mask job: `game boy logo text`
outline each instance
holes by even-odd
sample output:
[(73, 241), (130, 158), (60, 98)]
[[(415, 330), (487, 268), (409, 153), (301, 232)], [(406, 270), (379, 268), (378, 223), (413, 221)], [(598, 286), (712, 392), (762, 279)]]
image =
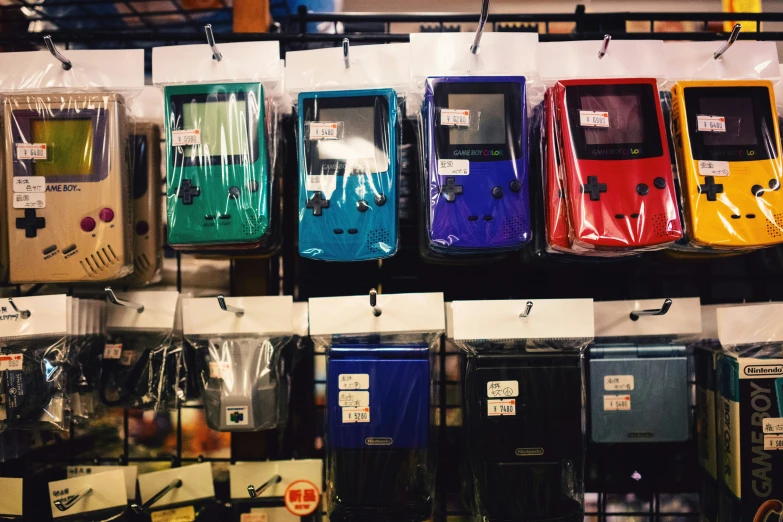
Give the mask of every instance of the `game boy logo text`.
[(504, 151), (500, 149), (458, 149), (454, 151), (454, 155), (459, 156), (502, 156)]
[(609, 156), (616, 155), (620, 156), (637, 155), (641, 154), (642, 149), (636, 148), (605, 148), (601, 149), (596, 149), (592, 151), (592, 154), (596, 156)]
[(727, 150), (723, 149), (719, 149), (712, 152), (717, 156), (738, 157), (752, 157), (756, 155), (756, 150), (734, 149), (729, 149)]
[(46, 192), (72, 192), (81, 191), (77, 184), (55, 184), (53, 185), (47, 185)]

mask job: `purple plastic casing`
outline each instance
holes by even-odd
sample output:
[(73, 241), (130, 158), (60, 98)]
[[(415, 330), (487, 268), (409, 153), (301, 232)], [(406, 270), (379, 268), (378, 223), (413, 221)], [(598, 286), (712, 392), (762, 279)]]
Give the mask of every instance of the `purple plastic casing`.
[[(473, 77), (432, 77), (427, 80), (425, 98), (422, 108), (425, 132), (429, 188), (429, 220), (428, 233), (431, 248), (441, 251), (496, 249), (512, 249), (520, 247), (531, 239), (528, 176), (527, 110), (526, 101), (526, 78), (519, 76), (495, 76)], [(518, 106), (511, 107), (506, 94), (506, 123), (517, 119), (509, 110), (518, 110), (520, 127), (513, 135), (507, 129), (507, 155), (502, 159), (486, 161), (470, 161), (469, 156), (455, 157), (438, 157), (437, 132), (439, 109), (436, 105), (436, 90), (444, 84), (471, 84), (477, 84), (475, 94), (481, 95), (489, 84), (507, 84), (510, 90), (518, 90)], [(438, 175), (439, 159), (469, 159), (469, 175)], [(443, 189), (449, 178), (454, 178), (454, 183), (462, 187), (453, 202), (448, 201)], [(471, 153), (475, 155), (484, 145), (473, 145)], [(508, 142), (509, 138), (519, 139), (518, 148)], [(503, 192), (500, 198), (492, 194), (499, 194), (497, 187)]]

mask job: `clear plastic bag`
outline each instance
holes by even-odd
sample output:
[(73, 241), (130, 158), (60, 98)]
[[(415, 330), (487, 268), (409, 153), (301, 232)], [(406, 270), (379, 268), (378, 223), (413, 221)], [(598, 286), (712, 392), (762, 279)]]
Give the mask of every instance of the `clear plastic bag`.
[(54, 296), (19, 298), (13, 299), (13, 303), (3, 300), (1, 313), (6, 318), (0, 331), (0, 431), (7, 429), (50, 429), (63, 430), (67, 428), (69, 411), (66, 393), (67, 380), (66, 371), (70, 339), (70, 298)]
[(780, 188), (783, 177), (779, 124), (774, 90), (780, 79), (775, 45), (770, 42), (742, 42), (723, 53), (719, 60), (714, 57), (717, 45), (707, 42), (671, 42), (664, 45), (668, 63), (664, 89), (665, 111), (671, 112), (671, 134), (676, 154), (676, 169), (679, 177), (681, 205), (687, 235), (676, 247), (681, 252), (724, 254), (728, 251), (740, 252), (780, 243), (783, 239), (783, 197)]
[(432, 431), (435, 421), (432, 405), (434, 356), (444, 327), (442, 294), (403, 294), (377, 297), (379, 314), (376, 318), (364, 297), (310, 299), (311, 334), (317, 351), (326, 351), (327, 358), (326, 407), (327, 411), (326, 458), (326, 492), (328, 517), (334, 521), (363, 520), (427, 520), (432, 515), (436, 446)]
[[(474, 521), (517, 519), (582, 521), (584, 515), (584, 479), (585, 435), (583, 430), (584, 350), (593, 337), (592, 300), (512, 300), (508, 301), (465, 301), (452, 303), (454, 343), (464, 351), (463, 422), (467, 460), (465, 468), (464, 493), (472, 508)], [(562, 324), (562, 317), (569, 317), (567, 324)]]
[(105, 281), (121, 278), (132, 271), (130, 183), (126, 149), (129, 123), (126, 99), (121, 93), (9, 94), (3, 99), (6, 142), (5, 157), (7, 172), (6, 184), (10, 221), (16, 225), (9, 229), (10, 279), (14, 283)]
[(189, 338), (190, 347), (195, 351), (196, 369), (199, 373), (200, 394), (205, 408), (207, 422), (211, 429), (222, 431), (257, 431), (273, 429), (285, 425), (288, 413), (288, 394), (289, 390), (287, 374), (290, 370), (286, 365), (282, 352), (289, 346), (287, 337), (227, 337)]
[(291, 52), (286, 56), (286, 90), (296, 102), (299, 181), (299, 252), (303, 257), (332, 261), (356, 261), (387, 258), (395, 254), (398, 247), (398, 202), (400, 191), (401, 108), (408, 85), (408, 44), (358, 46), (350, 49), (348, 59), (336, 48)]
[(107, 305), (107, 316), (106, 339), (101, 364), (101, 373), (98, 385), (98, 395), (105, 406), (119, 406), (163, 411), (174, 409), (194, 392), (188, 388), (188, 367), (180, 333), (175, 326), (178, 297), (177, 292), (132, 292), (122, 295), (122, 299), (145, 307), (141, 313), (136, 308), (119, 305)]
[(179, 46), (153, 49), (154, 84), (163, 87), (165, 113), (168, 243), (174, 248), (182, 250), (227, 251), (253, 250), (257, 252), (276, 247), (277, 241), (269, 236), (274, 215), (271, 201), (277, 155), (278, 91), (282, 73), (277, 42), (251, 42), (222, 45), (220, 67), (215, 67), (211, 61), (212, 52), (208, 46)]

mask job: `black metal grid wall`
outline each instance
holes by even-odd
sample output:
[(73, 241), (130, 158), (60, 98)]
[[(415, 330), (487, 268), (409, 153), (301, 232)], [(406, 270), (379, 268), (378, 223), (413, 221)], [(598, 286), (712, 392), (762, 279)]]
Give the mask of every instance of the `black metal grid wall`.
[[(447, 300), (468, 299), (593, 297), (597, 300), (700, 296), (703, 303), (783, 300), (783, 250), (776, 248), (735, 257), (707, 260), (676, 259), (660, 253), (615, 262), (567, 264), (527, 252), (468, 266), (441, 266), (424, 262), (420, 257), (419, 182), (413, 122), (406, 122), (401, 200), (401, 247), (397, 256), (379, 263), (327, 264), (299, 258), (296, 248), (296, 195), (297, 175), (293, 125), (290, 119), (283, 122), (284, 139), (287, 144), (283, 180), (283, 246), (279, 255), (253, 268), (265, 276), (268, 294), (280, 290), (300, 300), (321, 296), (361, 294), (376, 286), (387, 292), (443, 291)], [(154, 46), (204, 41), (203, 24), (212, 22), (217, 41), (280, 40), (283, 57), (287, 51), (338, 44), (346, 36), (355, 44), (408, 41), (408, 35), (398, 30), (400, 26), (422, 31), (472, 31), (478, 19), (478, 14), (309, 14), (301, 10), (291, 14), (283, 4), (272, 34), (231, 34), (231, 8), (226, 0), (203, 1), (197, 4), (187, 0), (64, 0), (39, 4), (24, 0), (14, 0), (0, 7), (0, 51), (41, 49), (43, 34), (52, 34), (55, 41), (66, 48), (150, 48)], [(316, 404), (314, 389), (326, 384), (313, 378), (318, 368), (324, 368), (323, 353), (304, 357), (293, 376), (292, 417), (287, 432), (233, 435), (231, 457), (184, 456), (181, 409), (176, 412), (176, 451), (155, 457), (134, 457), (128, 444), (129, 411), (123, 411), (124, 438), (121, 452), (84, 459), (80, 457), (91, 438), (72, 428), (70, 441), (43, 449), (33, 461), (47, 466), (67, 464), (169, 462), (175, 466), (190, 462), (322, 457), (323, 404)], [(755, 31), (740, 37), (783, 42), (783, 33), (765, 29), (783, 20), (783, 14), (661, 13), (587, 13), (579, 6), (573, 14), (491, 14), (488, 25), (494, 31), (537, 31), (542, 41), (601, 39), (606, 32), (619, 39), (723, 40), (722, 23), (731, 19), (756, 21)], [(588, 521), (624, 520), (695, 520), (698, 516), (695, 470), (689, 461), (678, 476), (672, 477), (667, 468), (649, 485), (629, 484), (627, 476), (610, 480), (609, 475), (588, 479)], [(436, 412), (440, 456), (435, 521), (456, 520), (468, 514), (460, 499), (458, 463), (461, 409), (459, 352), (444, 342), (437, 357)], [(230, 288), (235, 295), (247, 294), (246, 260), (232, 260)], [(0, 463), (0, 474), (29, 475), (29, 462)], [(663, 446), (658, 449), (675, 463), (692, 453), (692, 448)], [(167, 252), (177, 259), (177, 289), (183, 289), (181, 267), (191, 256)], [(307, 30), (318, 24), (330, 24), (333, 33), (311, 33)], [(670, 23), (687, 23), (688, 30), (661, 32)], [(226, 501), (228, 488), (219, 484), (218, 497)], [(36, 478), (45, 489), (46, 472)], [(567, 32), (555, 32), (565, 24), (570, 28)], [(146, 53), (148, 70), (152, 54)]]

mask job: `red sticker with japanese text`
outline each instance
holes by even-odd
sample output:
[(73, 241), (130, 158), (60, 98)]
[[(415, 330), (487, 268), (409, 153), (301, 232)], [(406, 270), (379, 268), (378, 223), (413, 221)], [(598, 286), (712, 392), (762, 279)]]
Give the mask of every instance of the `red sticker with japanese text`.
[(301, 517), (312, 514), (318, 508), (320, 501), (320, 491), (318, 487), (310, 481), (304, 480), (298, 480), (291, 483), (286, 489), (284, 495), (285, 506), (291, 514)]

